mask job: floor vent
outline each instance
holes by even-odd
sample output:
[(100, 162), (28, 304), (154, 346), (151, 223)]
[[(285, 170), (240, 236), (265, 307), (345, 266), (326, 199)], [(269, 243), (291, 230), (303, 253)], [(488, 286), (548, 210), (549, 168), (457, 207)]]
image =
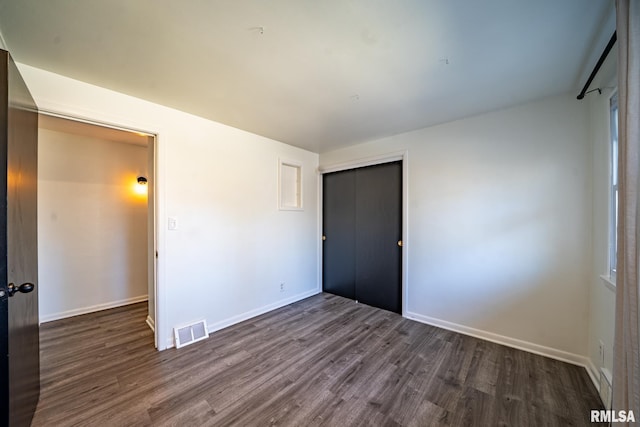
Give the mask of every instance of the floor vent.
[(176, 345), (176, 348), (180, 348), (185, 346), (207, 338), (209, 336), (206, 323), (206, 320), (202, 320), (191, 324), (176, 328), (174, 328), (174, 333)]

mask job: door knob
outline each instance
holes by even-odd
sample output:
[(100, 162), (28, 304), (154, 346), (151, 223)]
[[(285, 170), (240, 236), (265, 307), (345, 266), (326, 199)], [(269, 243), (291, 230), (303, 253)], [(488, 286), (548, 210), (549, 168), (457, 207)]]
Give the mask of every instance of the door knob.
[(31, 283), (24, 283), (19, 286), (15, 286), (13, 283), (9, 283), (7, 287), (7, 293), (11, 298), (16, 292), (27, 293), (32, 292), (35, 286), (35, 285)]
[(403, 244), (402, 240), (399, 240), (397, 243), (398, 246), (401, 247), (403, 246)]

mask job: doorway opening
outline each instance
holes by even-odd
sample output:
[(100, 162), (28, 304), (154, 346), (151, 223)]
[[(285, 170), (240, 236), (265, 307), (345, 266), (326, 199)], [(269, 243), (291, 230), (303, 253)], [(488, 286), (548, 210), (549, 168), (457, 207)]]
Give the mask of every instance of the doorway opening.
[(40, 113), (39, 118), (38, 151), (38, 219), (39, 316), (42, 323), (136, 303), (148, 302), (147, 324), (153, 331), (157, 348), (156, 317), (156, 244), (155, 205), (155, 135)]

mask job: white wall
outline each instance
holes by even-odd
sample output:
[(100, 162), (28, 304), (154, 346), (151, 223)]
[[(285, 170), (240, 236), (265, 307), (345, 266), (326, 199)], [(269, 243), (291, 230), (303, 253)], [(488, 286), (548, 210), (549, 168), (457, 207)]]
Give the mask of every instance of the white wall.
[[(406, 149), (409, 153), (409, 232), (406, 249), (409, 257), (407, 314), (412, 317), (576, 361), (588, 353), (589, 292), (591, 277), (591, 155), (588, 133), (587, 106), (566, 95), (400, 135), (321, 155), (322, 166)], [(20, 69), (40, 108), (157, 133), (157, 161), (159, 242), (158, 293), (160, 348), (170, 339), (172, 326), (205, 317), (213, 329), (318, 292), (317, 175), (318, 155), (207, 120), (20, 64)], [(277, 210), (277, 166), (279, 157), (302, 162), (304, 177), (304, 212)], [(179, 230), (167, 231), (167, 217), (177, 217)], [(279, 292), (279, 282), (286, 281), (286, 292)]]
[(39, 286), (40, 297), (39, 312), (41, 321), (48, 321), (147, 299), (147, 198), (133, 192), (138, 174), (146, 175), (147, 165), (146, 147), (81, 136), (40, 128), (38, 144), (38, 225)]
[[(39, 108), (158, 134), (156, 167), (158, 222), (158, 287), (157, 302), (159, 315), (156, 321), (160, 349), (172, 341), (172, 327), (186, 322), (206, 318), (212, 330), (318, 292), (317, 175), (318, 155), (304, 150), (175, 110), (24, 65), (19, 64), (19, 68)], [(278, 160), (279, 156), (303, 164), (304, 196), (305, 211), (279, 211), (277, 194)], [(178, 218), (178, 230), (167, 231), (168, 217)], [(285, 282), (285, 292), (280, 292), (280, 282)]]
[(591, 250), (590, 146), (587, 131), (587, 108), (572, 95), (563, 95), (504, 110), (399, 135), (323, 154), (320, 158), (321, 167), (408, 149), (408, 234), (405, 248), (408, 254), (407, 316), (420, 320), (581, 363), (586, 362)]
[[(600, 276), (609, 274), (609, 213), (610, 157), (610, 98), (617, 84), (616, 74), (617, 66), (617, 48), (614, 47), (590, 88), (602, 87), (602, 95), (594, 91), (583, 100), (589, 106), (589, 130), (592, 147), (593, 189), (593, 258), (591, 263), (590, 290), (591, 300), (589, 330), (589, 356), (593, 373), (597, 375), (597, 369), (603, 367), (612, 372), (615, 313), (615, 291)], [(599, 344), (601, 340), (605, 347), (604, 364), (599, 358)]]

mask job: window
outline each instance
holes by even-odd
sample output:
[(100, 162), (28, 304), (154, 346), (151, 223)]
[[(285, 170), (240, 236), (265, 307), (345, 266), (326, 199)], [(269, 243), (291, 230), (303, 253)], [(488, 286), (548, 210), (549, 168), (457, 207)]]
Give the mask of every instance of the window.
[(618, 202), (618, 98), (616, 92), (610, 101), (610, 107), (611, 155), (611, 159), (610, 168), (611, 172), (610, 205), (609, 234), (609, 275), (611, 280), (615, 283), (616, 271), (617, 249)]

